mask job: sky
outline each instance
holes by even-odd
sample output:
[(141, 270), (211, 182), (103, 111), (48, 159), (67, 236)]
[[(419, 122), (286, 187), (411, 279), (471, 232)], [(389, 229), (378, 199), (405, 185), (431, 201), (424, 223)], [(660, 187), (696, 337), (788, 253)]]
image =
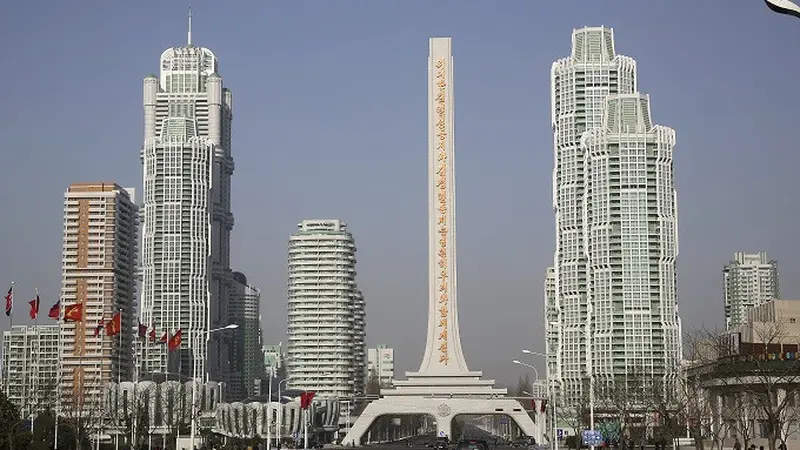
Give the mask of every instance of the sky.
[[(367, 302), (367, 344), (395, 347), (397, 374), (418, 369), (424, 351), (427, 308), (427, 56), (429, 36), (452, 36), (455, 59), (456, 157), (458, 210), (459, 315), (463, 346), (469, 367), (510, 385), (525, 372), (510, 362), (525, 348), (543, 352), (543, 278), (555, 250), (552, 193), (553, 146), (550, 119), (550, 68), (553, 61), (569, 54), (572, 28), (601, 25), (614, 27), (617, 52), (637, 59), (640, 91), (650, 94), (654, 122), (676, 128), (675, 167), (679, 214), (679, 300), (684, 329), (723, 325), (722, 267), (738, 251), (765, 251), (780, 264), (782, 298), (800, 299), (800, 265), (797, 133), (800, 93), (795, 87), (800, 71), (800, 21), (770, 12), (761, 0), (475, 1), (376, 0), (372, 1), (193, 1), (193, 44), (212, 49), (220, 61), (220, 72), (234, 96), (232, 205), (236, 223), (232, 236), (232, 267), (261, 289), (264, 343), (286, 342), (287, 239), (302, 219), (342, 218), (358, 242), (358, 282)], [(19, 306), (37, 287), (46, 306), (56, 302), (60, 291), (63, 193), (74, 182), (111, 181), (142, 190), (142, 171), (139, 154), (143, 139), (142, 78), (157, 71), (161, 51), (186, 44), (187, 0), (142, 0), (131, 2), (30, 0), (4, 3), (0, 17), (0, 60), (4, 61), (0, 97), (0, 289), (14, 281)], [(543, 361), (530, 358), (541, 374), (545, 377)]]

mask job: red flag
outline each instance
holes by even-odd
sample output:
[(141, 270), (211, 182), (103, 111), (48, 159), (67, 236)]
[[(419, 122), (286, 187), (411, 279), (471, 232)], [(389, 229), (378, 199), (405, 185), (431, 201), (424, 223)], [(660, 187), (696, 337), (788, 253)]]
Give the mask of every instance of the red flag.
[(315, 395), (315, 392), (311, 391), (302, 392), (300, 397), (301, 403), (301, 409), (307, 409), (310, 405)]
[(117, 312), (112, 318), (106, 325), (106, 334), (109, 336), (114, 336), (120, 333), (121, 329), (121, 312)]
[(544, 413), (545, 411), (546, 413), (547, 404), (548, 400), (544, 399), (541, 403), (541, 407), (540, 412)]
[(531, 401), (531, 410), (535, 412), (536, 410), (536, 401), (537, 400), (533, 399)]
[(160, 344), (165, 344), (169, 341), (168, 332), (165, 332), (158, 342)]
[(147, 334), (147, 326), (144, 325), (140, 322), (138, 322), (138, 337), (142, 338), (146, 338)]
[(48, 317), (55, 320), (58, 320), (60, 313), (60, 300), (59, 300), (52, 306), (51, 307), (48, 313)]
[(29, 312), (31, 319), (35, 320), (38, 316), (40, 304), (40, 299), (38, 293), (37, 294), (34, 299), (29, 302), (30, 308), (30, 312)]
[(74, 322), (78, 322), (83, 320), (83, 303), (78, 303), (74, 304), (65, 306), (64, 317), (64, 321), (67, 322), (71, 321)]
[(169, 351), (173, 351), (179, 349), (181, 345), (182, 337), (182, 330), (178, 329), (175, 333), (169, 340), (168, 347)]
[(151, 343), (156, 341), (156, 330), (154, 326), (150, 329), (149, 335)]
[(5, 297), (5, 312), (6, 316), (10, 316), (12, 311), (13, 303), (13, 284), (12, 284), (7, 293)]
[(104, 315), (100, 320), (96, 328), (95, 327), (94, 336), (97, 337), (98, 337), (102, 331), (105, 325), (105, 322)]

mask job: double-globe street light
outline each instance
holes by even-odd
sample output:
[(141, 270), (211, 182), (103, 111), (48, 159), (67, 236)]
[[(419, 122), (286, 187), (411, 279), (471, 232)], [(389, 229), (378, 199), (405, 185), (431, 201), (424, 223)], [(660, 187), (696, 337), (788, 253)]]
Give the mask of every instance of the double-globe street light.
[[(198, 365), (196, 360), (193, 365), (192, 396), (192, 405), (191, 424), (190, 441), (193, 449), (195, 446), (195, 439), (197, 424), (197, 417), (196, 404), (198, 375), (197, 371)], [(222, 331), (235, 329), (240, 326), (237, 324), (233, 323), (223, 327), (207, 330), (197, 335), (202, 336), (204, 335), (206, 343), (205, 347), (208, 352), (208, 345), (210, 338), (210, 334)], [(208, 382), (208, 372), (206, 371), (205, 381)]]

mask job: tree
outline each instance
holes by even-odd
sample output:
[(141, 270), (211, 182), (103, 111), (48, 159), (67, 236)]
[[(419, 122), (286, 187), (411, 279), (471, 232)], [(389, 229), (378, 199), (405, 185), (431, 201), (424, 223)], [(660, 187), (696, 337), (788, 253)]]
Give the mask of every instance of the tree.
[(375, 376), (371, 376), (367, 381), (365, 388), (365, 395), (380, 395), (381, 384), (379, 379)]
[(518, 382), (516, 389), (514, 393), (516, 397), (523, 397), (527, 396), (526, 392), (532, 389), (532, 386), (529, 374), (525, 373), (524, 377), (520, 376)]
[(4, 449), (13, 450), (16, 437), (20, 429), (21, 421), (19, 410), (16, 405), (10, 402), (4, 391), (0, 393), (0, 430), (3, 430), (2, 436), (0, 436), (0, 449)]
[(559, 421), (565, 423), (573, 433), (572, 434), (576, 438), (567, 440), (567, 444), (573, 443), (572, 448), (578, 449), (581, 445), (581, 434), (584, 429), (588, 428), (590, 421), (590, 413), (589, 406), (590, 404), (588, 392), (588, 380), (584, 380), (579, 401), (572, 405), (561, 405), (556, 410), (556, 415)]
[(86, 368), (80, 367), (75, 370), (75, 384), (71, 393), (60, 393), (59, 420), (59, 449), (67, 436), (61, 434), (62, 424), (73, 431), (68, 435), (74, 439), (74, 449), (89, 448), (90, 435), (103, 427), (104, 422), (108, 419), (109, 414), (105, 399), (105, 394), (107, 387), (97, 376), (93, 376), (90, 382), (86, 382), (84, 372)]
[(800, 380), (800, 360), (797, 356), (796, 336), (789, 336), (783, 317), (774, 317), (777, 313), (765, 321), (752, 321), (730, 332), (708, 331), (704, 332), (702, 351), (687, 373), (689, 379), (694, 381), (699, 389), (707, 392), (706, 402), (718, 401), (720, 413), (715, 413), (715, 408), (710, 408), (712, 420), (711, 428), (715, 447), (722, 447), (721, 437), (729, 430), (736, 434), (746, 447), (751, 439), (760, 434), (767, 439), (770, 450), (775, 450), (777, 442), (784, 442), (795, 430), (787, 425), (798, 420), (797, 395), (797, 384)]
[[(622, 375), (618, 375), (603, 382), (596, 382), (595, 389), (595, 416), (603, 416), (616, 419), (618, 423), (618, 431), (619, 438), (634, 437), (640, 440), (644, 438), (645, 433), (641, 432), (644, 424), (643, 420), (648, 412), (650, 404), (650, 394), (653, 384), (652, 376), (639, 368), (635, 368)], [(633, 429), (637, 424), (639, 433), (632, 433)]]

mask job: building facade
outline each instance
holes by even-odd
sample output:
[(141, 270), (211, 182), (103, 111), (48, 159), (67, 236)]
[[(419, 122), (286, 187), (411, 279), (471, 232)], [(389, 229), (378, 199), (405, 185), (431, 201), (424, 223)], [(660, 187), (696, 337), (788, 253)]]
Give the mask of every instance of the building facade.
[(797, 420), (800, 415), (800, 393), (796, 390), (800, 377), (800, 300), (772, 300), (753, 307), (744, 314), (742, 323), (728, 330), (721, 336), (707, 335), (705, 341), (696, 342), (690, 350), (692, 360), (687, 363), (686, 376), (691, 400), (687, 402), (698, 417), (690, 417), (692, 437), (700, 436), (713, 441), (716, 447), (732, 447), (737, 439), (743, 444), (768, 447), (771, 441), (778, 447), (783, 440), (788, 448), (797, 448), (800, 443), (800, 425)]
[[(134, 314), (136, 287), (138, 212), (132, 189), (125, 189), (113, 183), (83, 183), (71, 185), (65, 195), (64, 228), (62, 259), (62, 284), (60, 302), (59, 387), (59, 407), (62, 415), (95, 411), (100, 403), (104, 386), (111, 381), (130, 380), (132, 372), (132, 333), (122, 332), (113, 337), (95, 331), (100, 323), (111, 319), (114, 314), (121, 313), (121, 330), (132, 330), (135, 325)], [(63, 321), (66, 308), (81, 304), (82, 313), (77, 321)]]
[(780, 297), (778, 266), (777, 261), (769, 260), (766, 252), (750, 253), (736, 252), (733, 260), (726, 264), (723, 270), (723, 291), (725, 311), (726, 329), (730, 329), (746, 322), (748, 310)]
[(232, 340), (230, 356), (231, 375), (229, 381), (228, 400), (237, 401), (254, 395), (256, 379), (260, 380), (263, 376), (263, 365), (261, 349), (260, 308), (260, 291), (255, 287), (249, 284), (245, 275), (240, 272), (233, 272), (233, 281), (229, 299), (229, 314), (231, 322), (240, 326), (222, 338)]
[(59, 325), (13, 326), (11, 330), (3, 331), (3, 370), (2, 374), (3, 388), (9, 400), (18, 407), (23, 418), (29, 418), (47, 410), (53, 410), (56, 403), (58, 372)]
[(675, 142), (675, 130), (652, 123), (648, 96), (638, 93), (635, 60), (616, 54), (613, 30), (605, 27), (588, 27), (573, 31), (571, 56), (554, 62), (552, 69), (552, 122), (554, 133), (553, 197), (557, 234), (550, 302), (547, 326), (550, 379), (559, 386), (567, 404), (578, 404), (593, 395), (598, 403), (615, 381), (633, 371), (653, 380), (675, 380), (679, 371), (681, 348), (676, 292), (677, 214), (672, 155)]
[(376, 382), (381, 386), (390, 386), (394, 377), (394, 350), (385, 345), (380, 345), (375, 348), (368, 348), (367, 366), (368, 380), (371, 382)]
[(354, 302), (354, 308), (353, 312), (354, 318), (354, 356), (355, 360), (354, 365), (354, 383), (357, 393), (363, 393), (366, 387), (367, 363), (366, 336), (366, 306), (363, 294), (361, 290), (357, 290)]
[(227, 381), (231, 340), (226, 340), (224, 333), (214, 333), (206, 341), (206, 331), (230, 324), (227, 307), (232, 277), (230, 269), (230, 234), (234, 223), (230, 207), (230, 182), (234, 167), (231, 150), (232, 93), (223, 85), (216, 57), (210, 49), (191, 45), (191, 30), (187, 46), (165, 49), (160, 58), (160, 76), (150, 75), (144, 79), (144, 140), (141, 155), (144, 171), (142, 281), (140, 322), (156, 330), (156, 334), (183, 332), (180, 351), (168, 354), (166, 346), (150, 345), (140, 349), (141, 374), (181, 372), (184, 376), (203, 377), (207, 372), (213, 380)]
[(288, 349), (286, 362), (290, 389), (315, 391), (321, 396), (349, 398), (363, 393), (364, 363), (363, 338), (363, 298), (356, 285), (356, 248), (354, 239), (342, 220), (305, 220), (298, 225), (298, 230), (289, 238), (288, 325)]

